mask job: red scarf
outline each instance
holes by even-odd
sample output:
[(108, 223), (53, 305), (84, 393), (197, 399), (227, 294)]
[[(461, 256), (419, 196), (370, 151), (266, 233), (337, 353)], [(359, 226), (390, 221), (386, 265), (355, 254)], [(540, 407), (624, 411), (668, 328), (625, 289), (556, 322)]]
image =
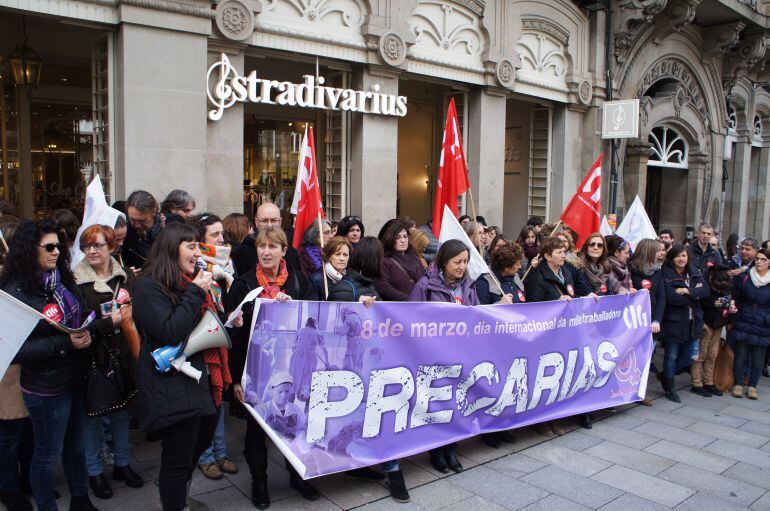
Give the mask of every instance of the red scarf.
[(263, 290), (258, 297), (265, 298), (274, 299), (284, 286), (288, 278), (288, 272), (285, 260), (282, 259), (280, 263), (278, 274), (272, 282), (258, 263), (256, 273), (256, 277), (259, 284), (263, 289)]
[[(230, 387), (232, 383), (232, 378), (229, 370), (228, 359), (228, 350), (225, 348), (209, 348), (204, 351), (204, 359), (208, 367), (210, 386), (210, 390), (215, 406), (219, 407), (222, 403), (224, 390)], [(211, 310), (214, 314), (218, 314), (217, 310), (210, 293), (205, 293), (206, 298), (201, 308), (202, 314), (207, 309)], [(183, 282), (185, 287), (193, 281), (188, 277), (184, 275)]]

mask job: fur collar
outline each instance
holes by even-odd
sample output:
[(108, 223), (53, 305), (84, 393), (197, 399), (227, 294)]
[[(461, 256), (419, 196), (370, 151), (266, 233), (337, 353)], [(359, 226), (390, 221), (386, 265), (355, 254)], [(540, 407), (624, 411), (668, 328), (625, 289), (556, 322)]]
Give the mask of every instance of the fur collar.
[(111, 270), (110, 276), (106, 279), (102, 280), (98, 278), (94, 269), (86, 259), (82, 260), (75, 269), (74, 274), (75, 279), (78, 284), (89, 284), (93, 282), (94, 290), (99, 293), (112, 293), (113, 289), (107, 283), (114, 278), (119, 278), (125, 284), (127, 279), (127, 275), (114, 258), (111, 258), (110, 266)]

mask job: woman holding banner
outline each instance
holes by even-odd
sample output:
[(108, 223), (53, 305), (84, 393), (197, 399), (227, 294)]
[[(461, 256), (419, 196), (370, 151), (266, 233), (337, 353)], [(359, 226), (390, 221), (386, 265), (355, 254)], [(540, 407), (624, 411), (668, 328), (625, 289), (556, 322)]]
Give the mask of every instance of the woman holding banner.
[(134, 283), (133, 272), (126, 268), (122, 268), (111, 255), (115, 247), (113, 229), (103, 225), (92, 225), (83, 231), (80, 238), (80, 248), (85, 256), (75, 269), (74, 277), (88, 307), (97, 312), (99, 319), (94, 321), (96, 342), (91, 345), (92, 362), (102, 369), (112, 362), (118, 362), (129, 383), (122, 407), (106, 415), (88, 418), (85, 437), (86, 459), (90, 486), (95, 496), (102, 499), (109, 499), (114, 495), (109, 483), (103, 474), (103, 465), (101, 450), (104, 441), (103, 420), (108, 420), (111, 427), (114, 459), (113, 480), (124, 481), (129, 488), (142, 488), (143, 480), (130, 468), (131, 447), (129, 441), (129, 421), (128, 400), (136, 393), (134, 365), (129, 345), (121, 330), (123, 319), (131, 315), (130, 293)]
[(710, 290), (700, 270), (690, 263), (686, 246), (676, 243), (667, 253), (666, 262), (663, 266), (662, 273), (665, 288), (666, 298), (662, 327), (665, 352), (663, 373), (658, 373), (658, 377), (669, 400), (680, 404), (681, 400), (676, 391), (675, 382), (676, 372), (690, 365), (693, 354), (691, 348), (703, 336), (703, 312), (699, 301), (709, 296)]
[[(282, 302), (293, 299), (302, 300), (317, 300), (318, 296), (314, 288), (301, 272), (288, 266), (284, 258), (288, 248), (287, 236), (280, 227), (266, 227), (258, 231), (255, 240), (257, 259), (256, 271), (241, 275), (233, 283), (226, 299), (226, 308), (228, 312), (235, 310), (250, 291), (261, 288), (260, 298)], [(235, 412), (247, 421), (244, 450), (244, 455), (250, 470), (252, 481), (252, 493), (251, 498), (253, 505), (259, 509), (267, 509), (270, 505), (267, 481), (268, 456), (267, 451), (267, 436), (265, 432), (252, 416), (242, 407), (236, 407)], [(247, 400), (241, 383), (246, 363), (246, 357), (251, 335), (251, 326), (254, 312), (253, 303), (248, 303), (243, 306), (243, 325), (229, 330), (233, 347), (230, 352), (230, 368), (234, 384), (233, 388), (235, 397), (242, 403)], [(290, 486), (298, 491), (306, 500), (317, 500), (320, 495), (314, 487), (302, 479), (293, 467), (286, 461), (286, 466), (290, 476)], [(260, 344), (254, 343), (251, 350), (261, 350)]]
[[(323, 269), (315, 273), (312, 277), (312, 282), (319, 296), (323, 296), (328, 291), (327, 301), (361, 302), (369, 306), (378, 297), (373, 280), (365, 277), (355, 270), (349, 268), (350, 254), (352, 248), (347, 239), (337, 236), (328, 241), (323, 250)], [(322, 272), (326, 274), (325, 278)]]
[[(448, 302), (468, 306), (479, 305), (474, 282), (469, 278), (467, 270), (470, 254), (468, 247), (460, 240), (451, 239), (443, 243), (439, 249), (433, 262), (428, 268), (425, 274), (417, 283), (410, 296), (410, 301)], [(456, 442), (430, 450), (430, 458), (433, 468), (442, 473), (448, 473), (450, 469), (458, 474), (463, 468), (456, 455)]]
[[(41, 320), (22, 346), (13, 361), (21, 365), (20, 381), (24, 402), (31, 418), (35, 442), (29, 475), (37, 507), (40, 511), (56, 511), (54, 483), (57, 464), (62, 461), (71, 497), (69, 508), (73, 511), (92, 511), (96, 509), (90, 501), (88, 493), (86, 463), (83, 440), (86, 421), (83, 396), (87, 349), (91, 344), (91, 334), (87, 329), (68, 334)], [(83, 324), (85, 307), (70, 269), (69, 253), (59, 234), (60, 228), (55, 222), (46, 221), (24, 221), (16, 231), (0, 277), (0, 288), (25, 304), (41, 312), (51, 319), (71, 329), (78, 329)]]

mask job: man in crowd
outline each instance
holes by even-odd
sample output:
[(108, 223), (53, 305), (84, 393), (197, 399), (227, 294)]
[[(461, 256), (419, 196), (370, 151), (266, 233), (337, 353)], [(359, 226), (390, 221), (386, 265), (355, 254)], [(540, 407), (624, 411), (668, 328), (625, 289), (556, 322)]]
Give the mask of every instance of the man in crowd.
[(729, 263), (730, 270), (727, 272), (731, 276), (735, 276), (747, 270), (753, 262), (754, 258), (759, 250), (759, 242), (753, 238), (745, 238), (741, 243), (739, 253), (735, 255)]
[(163, 219), (159, 212), (159, 206), (156, 200), (150, 193), (143, 190), (138, 190), (131, 193), (126, 201), (126, 211), (128, 219), (128, 227), (122, 250), (124, 263), (136, 271), (146, 264), (153, 243), (162, 230), (164, 224)]
[(723, 262), (720, 253), (711, 245), (710, 241), (714, 234), (714, 228), (708, 223), (703, 222), (699, 227), (697, 239), (688, 246), (688, 254), (690, 263), (699, 269), (705, 275), (710, 267)]
[[(256, 236), (256, 232), (244, 239), (241, 245), (233, 252), (231, 256), (237, 275), (244, 274), (256, 268), (257, 258), (255, 243)], [(265, 202), (258, 207), (255, 217), (255, 224), (257, 232), (268, 227), (281, 227), (281, 212), (277, 205), (273, 203)], [(284, 257), (288, 266), (292, 268), (299, 269), (299, 258), (296, 250), (290, 244)]]
[(673, 232), (669, 229), (663, 229), (659, 231), (659, 239), (665, 246), (666, 250), (668, 250), (673, 246), (674, 242)]

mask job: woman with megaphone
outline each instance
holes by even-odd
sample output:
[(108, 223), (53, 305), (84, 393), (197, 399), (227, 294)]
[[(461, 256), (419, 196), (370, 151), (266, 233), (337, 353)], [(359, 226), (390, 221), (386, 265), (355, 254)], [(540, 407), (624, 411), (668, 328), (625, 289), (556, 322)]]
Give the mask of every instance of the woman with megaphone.
[[(197, 460), (211, 443), (217, 423), (217, 409), (221, 404), (222, 392), (231, 382), (225, 348), (211, 347), (193, 353), (187, 344), (203, 315), (210, 311), (217, 314), (209, 291), (212, 283), (212, 274), (196, 267), (200, 255), (198, 231), (186, 224), (173, 223), (166, 226), (153, 244), (148, 266), (134, 288), (133, 316), (142, 338), (142, 345), (138, 362), (138, 377), (140, 424), (143, 430), (154, 434), (162, 440), (161, 464), (158, 482), (163, 511), (178, 511), (187, 507), (188, 489)], [(160, 373), (152, 353), (157, 349), (187, 345), (184, 352), (190, 355), (180, 357), (191, 370), (172, 369)], [(190, 375), (199, 371), (209, 376), (197, 379)], [(215, 323), (212, 330), (216, 330), (222, 326)]]
[[(294, 299), (301, 300), (317, 300), (318, 296), (314, 288), (301, 272), (287, 265), (284, 257), (288, 248), (287, 235), (278, 227), (268, 227), (260, 230), (255, 239), (257, 258), (256, 270), (242, 274), (234, 281), (226, 298), (226, 310), (231, 311), (237, 307), (250, 291), (261, 287), (260, 298), (271, 299), (281, 302)], [(252, 479), (252, 503), (256, 508), (265, 509), (269, 507), (270, 501), (267, 486), (267, 471), (268, 461), (266, 433), (249, 413), (242, 407), (238, 407), (239, 416), (247, 420), (244, 455), (250, 470)], [(230, 356), (230, 363), (234, 384), (234, 394), (239, 401), (245, 402), (244, 390), (240, 384), (246, 363), (246, 356), (250, 338), (253, 309), (253, 302), (243, 306), (243, 321), (241, 326), (229, 330), (233, 344)], [(287, 461), (286, 465), (290, 475), (290, 486), (296, 490), (307, 500), (316, 500), (320, 497), (318, 491), (301, 477)], [(261, 349), (260, 344), (253, 344), (251, 350)]]

